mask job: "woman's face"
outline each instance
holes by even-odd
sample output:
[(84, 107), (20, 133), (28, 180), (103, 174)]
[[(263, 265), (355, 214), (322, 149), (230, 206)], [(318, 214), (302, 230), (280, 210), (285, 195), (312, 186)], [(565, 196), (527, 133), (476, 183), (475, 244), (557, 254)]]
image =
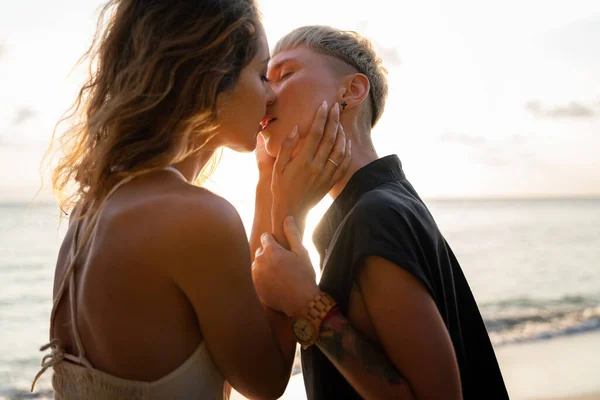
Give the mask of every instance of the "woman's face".
[(246, 67), (242, 69), (238, 82), (232, 90), (223, 93), (219, 96), (217, 121), (219, 125), (219, 132), (216, 138), (220, 146), (224, 146), (236, 151), (251, 151), (255, 149), (257, 136), (261, 130), (261, 122), (265, 117), (267, 104), (274, 101), (275, 96), (266, 78), (266, 74), (269, 57), (269, 50), (266, 37), (262, 31), (258, 40), (258, 50), (256, 55)]

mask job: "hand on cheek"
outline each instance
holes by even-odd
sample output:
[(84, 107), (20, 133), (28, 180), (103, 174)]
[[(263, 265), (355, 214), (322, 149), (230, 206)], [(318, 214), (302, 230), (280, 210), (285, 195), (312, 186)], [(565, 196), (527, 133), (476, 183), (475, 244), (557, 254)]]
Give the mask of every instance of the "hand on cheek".
[(295, 157), (302, 147), (306, 139), (304, 138), (300, 138), (298, 143), (294, 150), (293, 150), (291, 158), (295, 158)]

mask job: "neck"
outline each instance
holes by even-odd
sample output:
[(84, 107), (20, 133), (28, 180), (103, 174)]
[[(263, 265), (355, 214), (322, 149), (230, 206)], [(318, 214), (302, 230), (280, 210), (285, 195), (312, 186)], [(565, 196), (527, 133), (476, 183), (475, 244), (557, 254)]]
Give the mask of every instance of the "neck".
[(203, 150), (194, 155), (189, 157), (182, 161), (174, 165), (185, 177), (188, 182), (193, 182), (197, 179), (201, 172), (214, 154), (217, 149), (209, 149)]
[(330, 197), (335, 200), (343, 190), (351, 178), (358, 170), (379, 158), (372, 143), (370, 131), (361, 130), (357, 127), (352, 125), (348, 126), (344, 125), (344, 129), (347, 137), (352, 141), (352, 151), (350, 163), (348, 169), (344, 175), (333, 187), (329, 192)]

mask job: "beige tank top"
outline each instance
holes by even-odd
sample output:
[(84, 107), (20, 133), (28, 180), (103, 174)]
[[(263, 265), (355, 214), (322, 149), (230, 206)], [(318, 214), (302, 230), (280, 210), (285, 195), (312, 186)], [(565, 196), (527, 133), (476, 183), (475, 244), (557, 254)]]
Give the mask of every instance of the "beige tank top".
[[(78, 257), (95, 230), (96, 223), (101, 210), (110, 196), (120, 187), (134, 178), (128, 177), (117, 184), (108, 194), (94, 215), (79, 245), (72, 246), (72, 260), (62, 281), (53, 304), (50, 323), (50, 337), (52, 337), (53, 325), (57, 306), (67, 286), (70, 294), (71, 325), (78, 353), (78, 356), (66, 353), (62, 347), (59, 339), (52, 339), (49, 343), (42, 347), (41, 351), (52, 350), (42, 360), (41, 369), (34, 379), (31, 390), (33, 392), (37, 381), (48, 368), (53, 367), (52, 383), (55, 399), (83, 399), (96, 400), (129, 399), (225, 399), (229, 397), (230, 387), (214, 364), (203, 342), (185, 362), (169, 374), (155, 381), (150, 382), (129, 380), (116, 377), (94, 368), (85, 355), (85, 350), (80, 337), (75, 320), (76, 314), (76, 288), (73, 274)], [(186, 180), (182, 173), (173, 167), (164, 168)], [(74, 237), (76, 241), (80, 224), (78, 223)]]

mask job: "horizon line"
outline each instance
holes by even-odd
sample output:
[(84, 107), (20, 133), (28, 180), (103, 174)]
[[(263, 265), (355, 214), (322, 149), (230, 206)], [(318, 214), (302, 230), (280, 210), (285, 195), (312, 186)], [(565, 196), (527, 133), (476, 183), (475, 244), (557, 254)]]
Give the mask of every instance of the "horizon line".
[[(475, 202), (498, 201), (551, 201), (598, 200), (600, 201), (600, 194), (587, 194), (583, 195), (525, 195), (521, 196), (517, 195), (507, 195), (461, 196), (420, 196), (426, 202), (450, 202), (471, 201)], [(0, 207), (33, 206), (54, 206), (58, 207), (58, 203), (50, 199), (33, 199), (29, 201), (23, 200), (0, 200)]]

